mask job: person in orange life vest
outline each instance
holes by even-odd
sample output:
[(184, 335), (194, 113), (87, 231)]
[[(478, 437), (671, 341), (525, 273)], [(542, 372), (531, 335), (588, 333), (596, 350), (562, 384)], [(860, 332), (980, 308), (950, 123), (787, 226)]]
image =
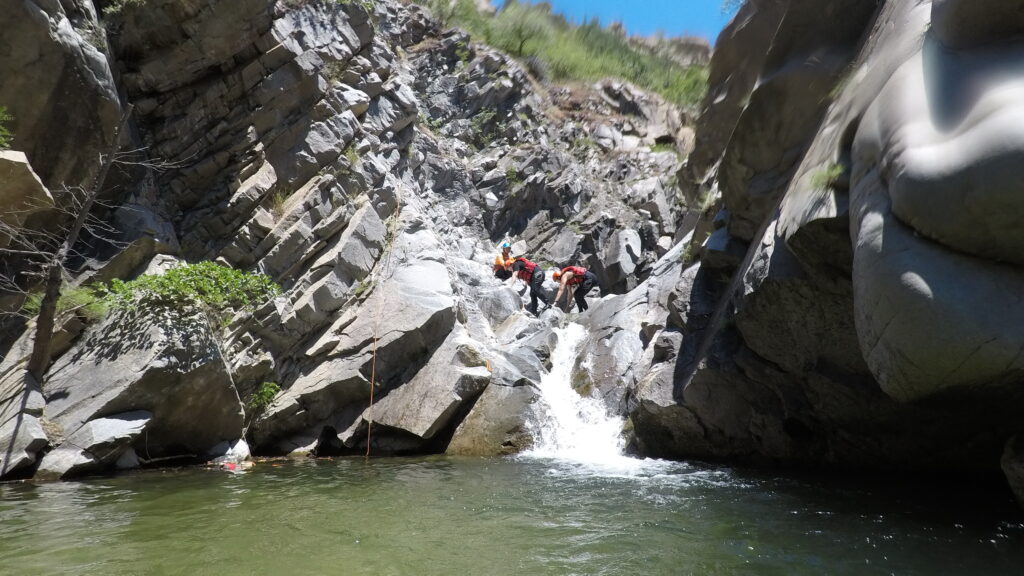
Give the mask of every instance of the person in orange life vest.
[(569, 266), (553, 273), (553, 279), (559, 282), (559, 288), (554, 300), (557, 305), (563, 293), (567, 292), (564, 310), (569, 313), (571, 307), (571, 301), (574, 297), (580, 313), (589, 309), (584, 296), (597, 284), (597, 278), (595, 274), (579, 266)]
[(547, 307), (551, 306), (543, 288), (543, 284), (545, 277), (543, 270), (535, 263), (521, 257), (516, 259), (512, 266), (512, 270), (517, 274), (518, 279), (522, 280), (528, 284), (530, 288), (530, 304), (526, 309), (535, 315), (539, 314), (537, 306), (538, 298)]
[(501, 244), (501, 252), (496, 258), (493, 268), (494, 276), (502, 280), (507, 280), (513, 276), (512, 267), (514, 260), (511, 256), (511, 245), (508, 241)]

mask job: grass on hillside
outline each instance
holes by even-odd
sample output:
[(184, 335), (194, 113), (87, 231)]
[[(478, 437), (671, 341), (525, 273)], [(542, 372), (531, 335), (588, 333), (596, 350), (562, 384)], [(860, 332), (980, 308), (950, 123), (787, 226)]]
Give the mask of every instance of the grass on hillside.
[(602, 27), (596, 19), (578, 26), (569, 23), (563, 16), (551, 13), (549, 5), (524, 4), (511, 0), (493, 17), (481, 14), (476, 8), (473, 0), (416, 0), (430, 8), (435, 17), (445, 26), (458, 26), (469, 32), (475, 41), (490, 45), (522, 59), (539, 61), (554, 81), (593, 81), (609, 77), (623, 79), (643, 89), (660, 94), (665, 99), (691, 111), (697, 110), (706, 90), (707, 72), (705, 66), (683, 67), (670, 59), (630, 45), (627, 38)]

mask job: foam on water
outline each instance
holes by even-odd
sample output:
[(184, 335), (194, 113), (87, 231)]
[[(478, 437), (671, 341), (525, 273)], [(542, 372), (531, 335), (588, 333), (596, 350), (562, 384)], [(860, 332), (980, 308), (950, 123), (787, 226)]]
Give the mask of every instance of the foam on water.
[(622, 434), (623, 419), (610, 414), (600, 398), (580, 396), (571, 386), (573, 368), (579, 348), (587, 336), (583, 325), (571, 323), (556, 330), (558, 341), (551, 355), (552, 369), (540, 379), (540, 401), (534, 405), (534, 418), (529, 427), (534, 439), (534, 447), (521, 455), (522, 458), (550, 460), (553, 466), (552, 473), (582, 473), (606, 476), (644, 477), (663, 472), (669, 463), (656, 460), (630, 458), (624, 454), (625, 443)]

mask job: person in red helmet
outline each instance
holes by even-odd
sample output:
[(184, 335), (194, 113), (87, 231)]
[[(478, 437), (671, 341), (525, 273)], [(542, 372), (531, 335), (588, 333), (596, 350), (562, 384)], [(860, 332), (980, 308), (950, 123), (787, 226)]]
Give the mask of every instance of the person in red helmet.
[(595, 274), (580, 266), (570, 266), (553, 272), (553, 279), (559, 282), (559, 288), (554, 300), (556, 304), (560, 302), (561, 295), (566, 292), (564, 311), (569, 312), (571, 308), (571, 301), (574, 297), (580, 313), (586, 311), (589, 307), (584, 296), (597, 284), (597, 278)]
[(551, 306), (543, 288), (543, 284), (545, 276), (543, 271), (539, 265), (530, 261), (525, 258), (520, 257), (515, 259), (512, 269), (519, 279), (528, 284), (530, 288), (530, 304), (526, 309), (534, 315), (538, 315), (538, 300), (544, 303), (546, 307)]

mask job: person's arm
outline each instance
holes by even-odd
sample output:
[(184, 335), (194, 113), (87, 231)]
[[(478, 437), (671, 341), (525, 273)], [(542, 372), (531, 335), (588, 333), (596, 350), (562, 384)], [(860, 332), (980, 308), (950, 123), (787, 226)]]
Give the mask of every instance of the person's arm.
[(559, 287), (554, 298), (553, 302), (557, 305), (565, 287), (565, 283), (563, 279), (560, 283)]
[(561, 276), (559, 288), (554, 299), (554, 303), (557, 305), (559, 301), (561, 296), (566, 289), (568, 280), (572, 277), (572, 272), (567, 272)]

